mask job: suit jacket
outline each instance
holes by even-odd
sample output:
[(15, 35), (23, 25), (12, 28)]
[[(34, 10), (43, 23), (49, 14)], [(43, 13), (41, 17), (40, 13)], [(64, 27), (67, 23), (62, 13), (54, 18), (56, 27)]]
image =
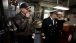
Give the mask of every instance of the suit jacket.
[[(69, 18), (63, 18), (63, 20), (54, 19), (57, 21), (57, 30), (61, 32), (63, 27), (63, 23), (66, 23), (64, 22), (69, 21)], [(66, 19), (66, 20), (65, 21), (65, 19)]]
[(42, 33), (44, 33), (46, 35), (51, 34), (49, 35), (54, 35), (56, 32), (56, 21), (54, 19), (54, 24), (53, 26), (53, 21), (50, 17), (45, 19), (44, 18), (42, 25)]

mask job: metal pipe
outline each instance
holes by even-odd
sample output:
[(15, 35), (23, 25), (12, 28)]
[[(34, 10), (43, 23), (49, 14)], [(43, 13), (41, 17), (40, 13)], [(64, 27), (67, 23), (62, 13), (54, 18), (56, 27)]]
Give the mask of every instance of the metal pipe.
[(59, 4), (59, 0), (57, 0), (57, 6)]
[(67, 2), (67, 8), (69, 5), (69, 0)]

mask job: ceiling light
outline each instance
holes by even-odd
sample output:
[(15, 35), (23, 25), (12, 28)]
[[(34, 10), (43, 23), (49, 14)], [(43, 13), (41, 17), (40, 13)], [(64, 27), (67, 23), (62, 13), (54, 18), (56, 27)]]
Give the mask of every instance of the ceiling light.
[(44, 10), (44, 12), (53, 12), (58, 10)]
[(57, 6), (53, 7), (53, 8), (61, 10), (69, 10), (69, 8), (68, 7), (60, 6)]
[(44, 10), (44, 12), (50, 12), (50, 10)]

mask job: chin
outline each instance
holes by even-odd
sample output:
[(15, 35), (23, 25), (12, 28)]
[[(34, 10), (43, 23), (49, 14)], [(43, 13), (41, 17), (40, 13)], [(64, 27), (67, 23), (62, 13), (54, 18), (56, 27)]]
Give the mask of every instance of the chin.
[(26, 17), (29, 19), (31, 17)]

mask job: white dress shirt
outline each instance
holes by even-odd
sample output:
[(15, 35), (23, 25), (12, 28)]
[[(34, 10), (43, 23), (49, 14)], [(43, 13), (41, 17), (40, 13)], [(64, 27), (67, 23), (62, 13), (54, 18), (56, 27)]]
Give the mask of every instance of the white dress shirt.
[(51, 18), (52, 21), (53, 19), (53, 26), (54, 24), (54, 19)]

